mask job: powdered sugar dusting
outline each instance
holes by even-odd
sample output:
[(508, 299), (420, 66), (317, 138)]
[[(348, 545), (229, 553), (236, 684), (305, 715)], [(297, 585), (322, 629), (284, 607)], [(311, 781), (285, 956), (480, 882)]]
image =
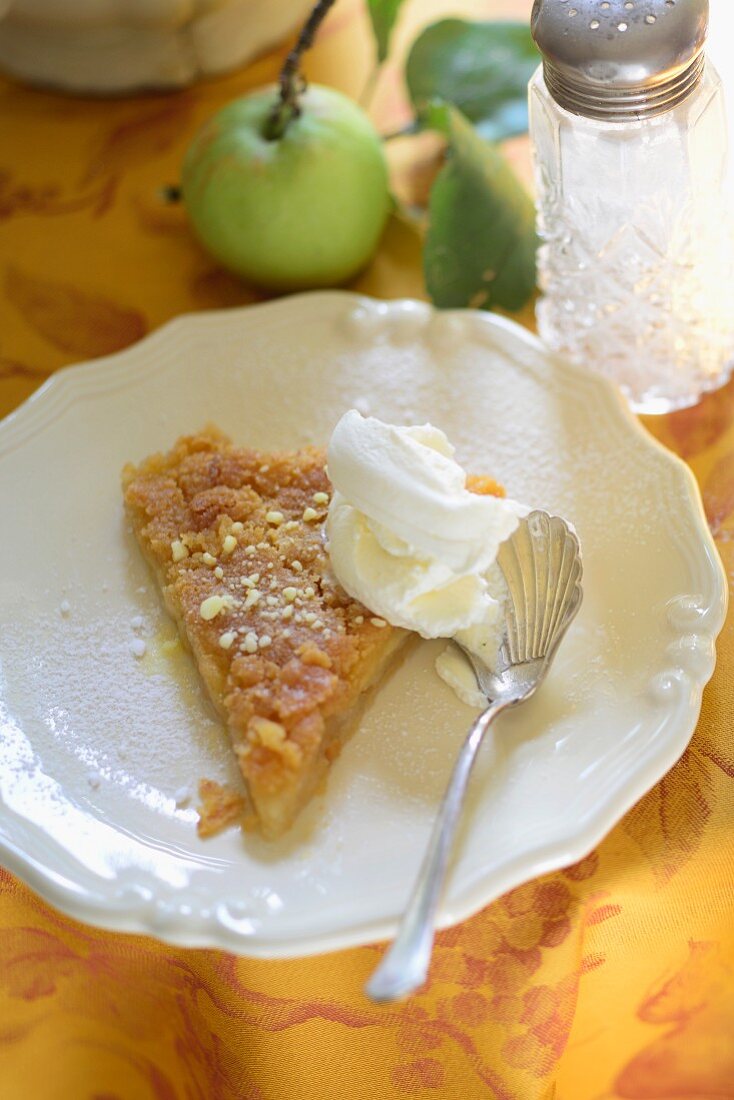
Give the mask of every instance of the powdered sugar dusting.
[[(463, 467), (498, 478), (514, 498), (558, 512), (575, 523), (585, 552), (585, 601), (540, 693), (515, 714), (504, 714), (479, 755), (461, 849), (446, 901), (453, 919), (466, 915), (539, 869), (535, 853), (545, 852), (543, 867), (589, 849), (626, 805), (669, 767), (695, 722), (706, 650), (677, 651), (682, 629), (667, 618), (670, 599), (695, 594), (702, 602), (694, 632), (712, 639), (721, 623), (720, 581), (686, 474), (625, 421), (605, 384), (552, 361), (504, 321), (472, 314), (435, 314), (427, 306), (369, 302), (329, 293), (183, 320), (101, 366), (62, 378), (0, 430), (0, 490), (25, 554), (0, 542), (0, 574), (15, 580), (0, 589), (0, 795), (28, 827), (22, 849), (43, 869), (62, 845), (65, 871), (80, 886), (71, 902), (51, 874), (34, 879), (48, 897), (85, 917), (87, 899), (110, 898), (111, 921), (121, 912), (128, 927), (178, 935), (236, 950), (295, 953), (375, 939), (400, 912), (467, 723), (467, 713), (432, 668), (443, 643), (416, 644), (366, 705), (357, 733), (333, 768), (325, 797), (316, 798), (291, 835), (275, 846), (231, 831), (205, 844), (195, 837), (195, 806), (180, 801), (180, 788), (194, 792), (199, 777), (238, 782), (228, 738), (201, 689), (190, 659), (175, 638), (147, 569), (122, 519), (119, 470), (211, 419), (237, 439), (265, 449), (325, 444), (340, 415), (365, 397), (371, 413), (396, 424), (434, 422), (454, 440)], [(22, 509), (10, 487), (21, 483), (39, 509)], [(38, 535), (40, 518), (54, 533), (54, 554)], [(157, 901), (171, 907), (168, 926), (156, 913)], [(135, 637), (147, 646), (139, 660), (129, 650)], [(179, 921), (176, 906), (186, 903), (190, 915)]]

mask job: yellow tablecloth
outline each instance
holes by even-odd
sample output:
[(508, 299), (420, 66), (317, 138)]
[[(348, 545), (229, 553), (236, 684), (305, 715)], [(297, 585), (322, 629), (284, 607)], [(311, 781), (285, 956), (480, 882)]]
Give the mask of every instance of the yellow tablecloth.
[[(360, 991), (379, 954), (377, 946), (296, 962), (251, 961), (214, 951), (173, 949), (146, 938), (110, 934), (83, 927), (55, 912), (11, 876), (0, 871), (0, 1096), (5, 1100), (323, 1100), (423, 1097), (500, 1100), (723, 1100), (734, 1097), (734, 687), (734, 622), (730, 618), (719, 644), (719, 662), (693, 742), (678, 765), (583, 862), (514, 891), (458, 928), (440, 934), (428, 988), (403, 1007), (372, 1007)], [(222, 271), (193, 243), (180, 210), (163, 202), (160, 188), (176, 180), (182, 153), (195, 127), (225, 100), (276, 75), (279, 58), (274, 54), (242, 72), (178, 94), (84, 102), (0, 82), (0, 415), (9, 412), (57, 367), (124, 347), (179, 312), (246, 303), (255, 296)], [(653, 431), (690, 463), (700, 481), (708, 517), (731, 577), (734, 559), (734, 384), (695, 409), (649, 423)], [(368, 70), (368, 39), (360, 0), (340, 0), (308, 65), (311, 76), (356, 94)], [(355, 285), (381, 297), (423, 296), (419, 241), (408, 225), (393, 219), (376, 260)], [(530, 0), (476, 0), (452, 6), (430, 0), (407, 6), (398, 50), (418, 24), (447, 9), (526, 16)], [(384, 72), (372, 110), (379, 127), (391, 130), (405, 117), (398, 69)], [(420, 190), (426, 166), (395, 151), (397, 185)], [(522, 168), (525, 150), (517, 142), (512, 151)]]

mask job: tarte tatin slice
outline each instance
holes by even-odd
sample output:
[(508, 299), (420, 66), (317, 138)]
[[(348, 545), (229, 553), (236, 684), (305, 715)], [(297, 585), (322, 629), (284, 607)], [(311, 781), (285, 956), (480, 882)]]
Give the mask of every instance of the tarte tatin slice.
[[(155, 572), (166, 606), (195, 659), (212, 701), (227, 726), (257, 824), (264, 837), (275, 838), (284, 833), (313, 794), (353, 726), (359, 697), (382, 676), (407, 634), (376, 617), (343, 591), (331, 574), (323, 529), (330, 498), (324, 451), (317, 449), (270, 453), (234, 446), (224, 434), (209, 426), (199, 434), (180, 438), (168, 454), (157, 454), (123, 471), (124, 501), (139, 545)], [(198, 831), (213, 832), (237, 812), (237, 799), (210, 784)]]

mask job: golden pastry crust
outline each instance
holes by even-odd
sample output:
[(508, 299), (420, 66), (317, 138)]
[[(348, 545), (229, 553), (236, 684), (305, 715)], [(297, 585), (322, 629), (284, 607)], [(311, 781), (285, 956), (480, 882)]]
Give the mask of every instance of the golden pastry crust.
[(503, 486), (493, 478), (485, 475), (480, 475), (468, 474), (466, 481), (466, 487), (469, 491), (478, 495), (490, 495), (502, 498), (506, 497), (506, 492)]
[[(331, 489), (325, 470), (325, 452), (311, 447), (295, 452), (267, 453), (235, 446), (218, 429), (210, 427), (195, 435), (180, 438), (169, 453), (155, 455), (123, 471), (124, 501), (138, 541), (155, 572), (167, 606), (195, 658), (213, 702), (226, 723), (260, 829), (268, 838), (283, 834), (313, 792), (348, 730), (348, 719), (359, 697), (380, 675), (405, 636), (345, 594), (331, 573), (323, 530)], [(209, 796), (210, 814), (203, 817), (200, 832), (212, 831), (217, 817), (231, 818), (233, 802), (224, 813), (213, 789)]]

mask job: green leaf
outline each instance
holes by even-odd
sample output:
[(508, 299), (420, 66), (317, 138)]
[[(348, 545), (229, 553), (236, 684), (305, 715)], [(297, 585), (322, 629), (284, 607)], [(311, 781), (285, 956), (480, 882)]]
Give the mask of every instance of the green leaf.
[(528, 126), (527, 84), (539, 62), (539, 56), (526, 22), (469, 22), (457, 19), (447, 19), (428, 26), (414, 42), (406, 63), (406, 79), (412, 101), (419, 115), (427, 102), (435, 98), (454, 104), (475, 124), (483, 137), (496, 141), (525, 132)]
[(496, 146), (483, 140), (468, 120), (451, 105), (435, 103), (427, 108), (426, 123), (446, 134), (449, 144), (449, 158), (434, 182), (429, 201), (429, 223), (424, 250), (424, 269), (427, 288), (433, 302), (441, 308), (477, 307), (488, 310), (499, 306), (509, 310), (519, 310), (534, 293), (536, 276), (535, 255), (537, 243), (534, 206), (529, 196)]
[(368, 9), (371, 20), (376, 43), (377, 59), (379, 64), (385, 61), (388, 55), (391, 34), (395, 24), (399, 10), (404, 0), (367, 0)]

